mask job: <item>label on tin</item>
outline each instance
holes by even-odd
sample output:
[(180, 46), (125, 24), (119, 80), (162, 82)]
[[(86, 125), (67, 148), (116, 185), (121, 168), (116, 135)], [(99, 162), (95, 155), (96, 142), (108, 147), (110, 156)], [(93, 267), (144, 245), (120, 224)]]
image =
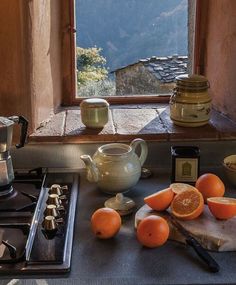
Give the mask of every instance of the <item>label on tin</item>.
[(182, 182), (194, 182), (197, 180), (198, 176), (198, 159), (196, 158), (176, 158), (175, 163), (175, 181)]

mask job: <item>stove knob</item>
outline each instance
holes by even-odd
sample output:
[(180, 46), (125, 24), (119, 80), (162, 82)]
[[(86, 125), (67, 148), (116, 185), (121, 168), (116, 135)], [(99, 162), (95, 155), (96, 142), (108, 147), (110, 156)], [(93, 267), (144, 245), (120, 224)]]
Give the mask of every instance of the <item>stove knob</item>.
[(52, 184), (49, 190), (49, 193), (52, 194), (58, 194), (59, 196), (64, 194), (65, 196), (68, 192), (68, 186), (66, 185), (62, 186), (58, 184)]
[(60, 215), (56, 205), (52, 204), (48, 204), (50, 205), (47, 205), (45, 210), (44, 212), (44, 216), (55, 216), (53, 217), (58, 218)]
[(59, 196), (63, 195), (63, 193), (60, 185), (56, 184), (53, 184), (49, 190), (49, 194), (57, 194)]
[(46, 216), (44, 219), (44, 220), (42, 224), (43, 227), (45, 231), (57, 231), (58, 228), (56, 220), (54, 216)]
[(56, 194), (51, 194), (48, 196), (47, 203), (46, 201), (47, 205), (52, 205), (50, 204), (56, 205), (57, 208), (61, 206), (62, 203), (60, 197)]
[(65, 196), (62, 190), (64, 186), (62, 188), (61, 186), (57, 184), (53, 184), (49, 190), (49, 194), (57, 194), (59, 196), (60, 200), (67, 200), (66, 194)]

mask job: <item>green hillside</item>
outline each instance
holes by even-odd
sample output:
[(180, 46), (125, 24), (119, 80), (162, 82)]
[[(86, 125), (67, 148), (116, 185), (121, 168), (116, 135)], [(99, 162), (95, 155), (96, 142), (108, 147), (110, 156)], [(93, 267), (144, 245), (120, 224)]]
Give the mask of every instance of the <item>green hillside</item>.
[(83, 47), (91, 47), (95, 46), (103, 48), (102, 54), (107, 60), (107, 66), (112, 70), (134, 62), (141, 58), (153, 56), (162, 56), (174, 54), (187, 55), (187, 0), (76, 0), (77, 45)]

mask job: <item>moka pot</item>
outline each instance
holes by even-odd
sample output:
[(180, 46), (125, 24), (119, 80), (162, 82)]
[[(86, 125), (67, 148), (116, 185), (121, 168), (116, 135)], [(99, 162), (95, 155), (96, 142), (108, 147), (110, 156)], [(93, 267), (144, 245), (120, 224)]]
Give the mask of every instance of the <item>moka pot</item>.
[(28, 121), (22, 116), (13, 116), (11, 117), (0, 117), (0, 197), (11, 193), (13, 189), (11, 185), (14, 178), (14, 174), (10, 152), (11, 144), (12, 144), (13, 126), (16, 123), (21, 124), (20, 143), (16, 145), (16, 148), (20, 148), (24, 146), (26, 140), (28, 125)]

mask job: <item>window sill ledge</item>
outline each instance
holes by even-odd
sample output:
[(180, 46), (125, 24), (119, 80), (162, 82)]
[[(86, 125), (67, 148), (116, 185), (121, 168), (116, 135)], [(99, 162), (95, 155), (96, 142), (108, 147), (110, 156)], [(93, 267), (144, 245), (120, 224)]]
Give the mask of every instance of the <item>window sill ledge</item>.
[(88, 129), (82, 124), (80, 116), (80, 109), (77, 107), (63, 109), (52, 117), (33, 133), (29, 138), (30, 143), (44, 142), (47, 143), (83, 143), (102, 142), (129, 141), (134, 138), (139, 137), (149, 141), (182, 141), (211, 140), (215, 141), (220, 140), (236, 140), (236, 124), (223, 115), (213, 110), (209, 124), (202, 127), (192, 128), (187, 128), (175, 126), (172, 122), (169, 116), (169, 108), (167, 104), (146, 104), (144, 105), (136, 105), (114, 106), (110, 107), (109, 121), (103, 129)]

